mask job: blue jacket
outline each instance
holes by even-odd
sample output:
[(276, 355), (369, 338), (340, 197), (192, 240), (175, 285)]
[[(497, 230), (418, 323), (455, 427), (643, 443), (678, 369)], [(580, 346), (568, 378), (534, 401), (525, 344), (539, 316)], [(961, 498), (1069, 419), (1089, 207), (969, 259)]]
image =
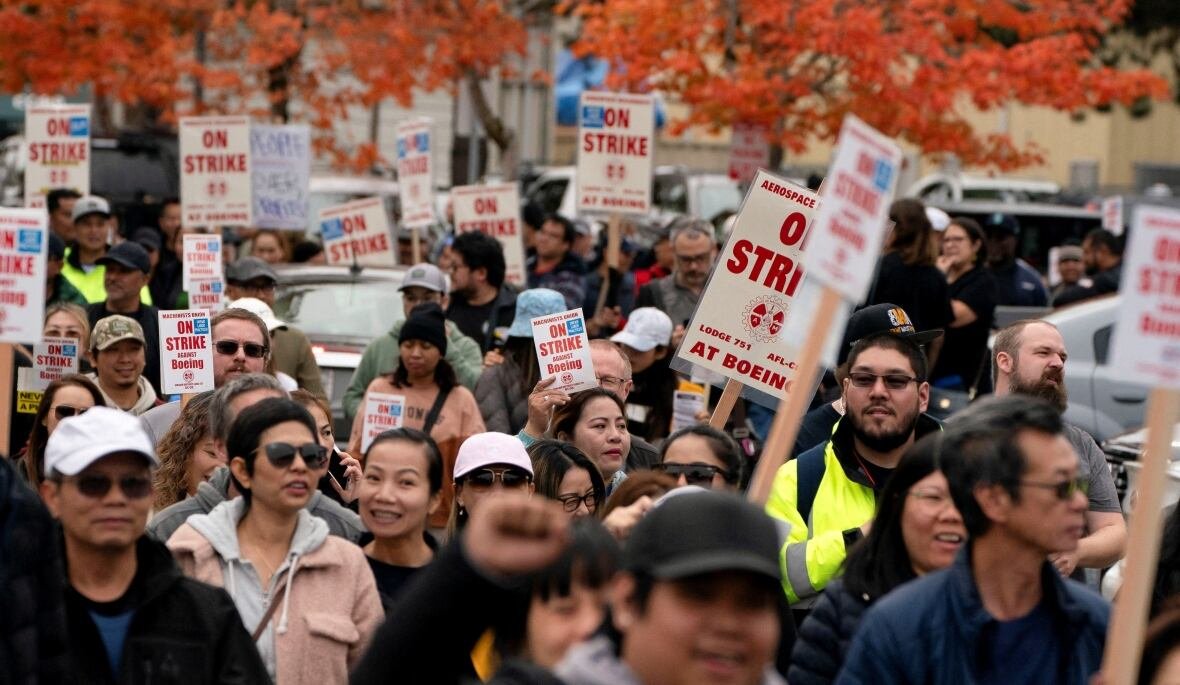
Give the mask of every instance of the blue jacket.
[(845, 586), (842, 578), (837, 578), (829, 583), (812, 610), (799, 626), (798, 635), (791, 656), (791, 661), (787, 676), (790, 685), (829, 685), (834, 682), (843, 664), (853, 637), (864, 613), (872, 600), (866, 595), (855, 595)]
[[(997, 622), (984, 608), (970, 567), (970, 549), (960, 552), (952, 566), (901, 586), (875, 603), (864, 615), (836, 685), (883, 684), (972, 685), (979, 670), (979, 656), (987, 651), (982, 645)], [(1100, 596), (1074, 580), (1063, 579), (1046, 560), (1042, 568), (1041, 583), (1053, 617), (1061, 661), (1058, 674), (1045, 674), (1044, 682), (1085, 685), (1100, 668), (1110, 607)]]

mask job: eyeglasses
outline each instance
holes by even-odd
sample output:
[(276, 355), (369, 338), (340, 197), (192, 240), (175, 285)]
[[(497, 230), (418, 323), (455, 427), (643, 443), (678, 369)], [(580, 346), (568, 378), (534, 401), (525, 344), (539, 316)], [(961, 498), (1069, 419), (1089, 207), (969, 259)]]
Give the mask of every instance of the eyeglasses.
[(317, 443), (307, 443), (301, 446), (297, 447), (288, 443), (275, 442), (265, 445), (264, 450), (268, 461), (275, 467), (281, 469), (289, 468), (293, 464), (295, 456), (299, 455), (309, 469), (316, 469), (322, 467), (329, 459), (328, 449)]
[(232, 340), (222, 340), (214, 343), (215, 350), (220, 354), (228, 356), (232, 356), (236, 354), (240, 346), (247, 357), (257, 359), (265, 357), (269, 349), (267, 346), (255, 343), (242, 343)]
[(871, 388), (875, 386), (877, 379), (883, 379), (886, 389), (893, 390), (901, 390), (906, 388), (910, 383), (919, 382), (920, 379), (902, 374), (876, 374), (865, 372), (853, 372), (849, 374), (849, 378), (853, 386), (860, 388)]
[(605, 389), (609, 389), (613, 387), (618, 388), (626, 387), (626, 384), (631, 382), (631, 379), (625, 379), (608, 375), (598, 375), (596, 377), (600, 386)]
[(569, 513), (576, 512), (580, 505), (584, 504), (588, 510), (592, 513), (596, 511), (597, 500), (595, 491), (592, 489), (581, 495), (573, 494), (557, 496), (557, 498), (562, 504), (565, 511)]
[(907, 493), (922, 504), (928, 506), (933, 509), (940, 509), (952, 500), (947, 493), (941, 492), (916, 490)]
[(91, 407), (76, 407), (64, 404), (53, 407), (54, 415), (59, 421), (69, 417), (79, 416), (87, 412)]
[(1090, 487), (1088, 478), (1079, 477), (1077, 478), (1063, 481), (1056, 483), (1047, 483), (1028, 481), (1018, 481), (1019, 486), (1035, 487), (1053, 491), (1054, 495), (1060, 500), (1069, 500), (1075, 493), (1080, 492), (1087, 495)]
[(504, 488), (518, 488), (527, 485), (531, 480), (531, 476), (519, 469), (513, 468), (498, 469), (484, 468), (468, 473), (464, 478), (464, 484), (475, 489), (490, 489), (499, 481)]
[(688, 265), (697, 264), (706, 265), (711, 262), (713, 257), (712, 253), (703, 253), (705, 254), (693, 255), (687, 255), (675, 254), (674, 257), (677, 262), (683, 264)]
[(658, 471), (678, 479), (682, 474), (687, 484), (692, 485), (710, 485), (713, 481), (715, 475), (720, 474), (724, 480), (729, 480), (729, 472), (716, 466), (702, 463), (683, 464), (673, 463), (660, 463), (653, 468)]
[(151, 495), (152, 489), (152, 483), (149, 478), (141, 476), (124, 476), (116, 481), (108, 476), (98, 475), (83, 475), (75, 478), (73, 482), (80, 493), (88, 497), (98, 499), (106, 496), (110, 490), (113, 483), (117, 483), (120, 489), (128, 499), (142, 499)]

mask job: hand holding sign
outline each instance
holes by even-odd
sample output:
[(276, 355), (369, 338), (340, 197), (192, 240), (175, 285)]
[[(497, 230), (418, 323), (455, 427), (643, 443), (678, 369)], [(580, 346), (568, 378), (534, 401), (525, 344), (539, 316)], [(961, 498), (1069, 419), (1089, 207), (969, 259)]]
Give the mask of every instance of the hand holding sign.
[(578, 308), (557, 314), (530, 319), (542, 377), (557, 376), (552, 389), (572, 393), (599, 386), (594, 372), (582, 309)]

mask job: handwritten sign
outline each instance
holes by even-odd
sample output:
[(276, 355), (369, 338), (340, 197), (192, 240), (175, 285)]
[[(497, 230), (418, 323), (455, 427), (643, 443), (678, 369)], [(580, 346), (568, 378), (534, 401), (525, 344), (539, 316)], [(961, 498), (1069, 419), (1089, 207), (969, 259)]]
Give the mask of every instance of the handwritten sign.
[(750, 183), (759, 169), (770, 165), (770, 146), (767, 141), (765, 128), (746, 124), (737, 124), (732, 128), (728, 168), (728, 176), (740, 183)]
[(163, 310), (158, 312), (162, 377), (162, 390), (164, 395), (198, 393), (214, 389), (214, 377), (210, 319), (208, 312), (201, 310)]
[(262, 228), (306, 230), (309, 220), (309, 190), (311, 155), (310, 129), (305, 125), (255, 125), (250, 128), (251, 171), (254, 226)]
[(182, 288), (189, 292), (193, 281), (202, 280), (215, 280), (223, 278), (222, 238), (220, 234), (183, 234)]
[(31, 208), (46, 207), (46, 193), (57, 188), (70, 188), (82, 195), (90, 194), (90, 129), (91, 107), (88, 103), (63, 105), (35, 105), (26, 109), (25, 126), (25, 137), (28, 147), (28, 160), (25, 168), (24, 191), (25, 205)]
[(40, 340), (45, 299), (47, 236), (47, 212), (43, 209), (20, 209), (0, 208), (0, 342), (31, 343)]
[(319, 223), (328, 264), (350, 264), (354, 262), (363, 266), (396, 266), (396, 257), (390, 237), (389, 225), (384, 205), (380, 198), (372, 197), (326, 208), (320, 212)]
[(182, 213), (182, 225), (187, 228), (192, 227), (248, 226), (252, 224), (250, 121), (246, 116), (214, 116), (210, 117), (181, 117), (179, 124), (179, 137)]
[(651, 95), (586, 91), (581, 94), (578, 145), (577, 210), (589, 212), (646, 214), (651, 208), (654, 120), (654, 104)]
[(578, 308), (557, 314), (530, 319), (542, 378), (557, 377), (550, 389), (572, 393), (599, 386), (593, 367), (582, 310)]
[(842, 126), (833, 163), (824, 186), (823, 202), (807, 252), (806, 269), (811, 276), (840, 293), (846, 301), (859, 302), (864, 299), (875, 272), (875, 267), (885, 233), (889, 207), (897, 181), (902, 155), (900, 148), (891, 140), (852, 115), (847, 115)]
[(396, 130), (396, 140), (398, 179), (402, 213), (402, 225), (411, 228), (419, 228), (434, 224), (431, 120), (427, 119), (418, 119), (400, 124)]
[(366, 453), (375, 437), (385, 431), (401, 427), (403, 424), (405, 411), (405, 396), (399, 395), (369, 392), (365, 396), (365, 410), (363, 418), (362, 435), (362, 453)]
[(1175, 389), (1180, 388), (1180, 211), (1140, 205), (1135, 211), (1133, 227), (1125, 254), (1120, 287), (1122, 302), (1119, 307), (1110, 357), (1115, 377), (1125, 381)]
[(208, 280), (191, 280), (188, 289), (188, 303), (191, 308), (204, 310), (214, 313), (221, 311), (224, 307), (224, 281), (220, 278)]
[(526, 280), (525, 255), (521, 225), (519, 192), (516, 183), (498, 184), (461, 186), (453, 188), (451, 194), (456, 232), (481, 231), (497, 239), (503, 247), (506, 266), (506, 282), (521, 286)]

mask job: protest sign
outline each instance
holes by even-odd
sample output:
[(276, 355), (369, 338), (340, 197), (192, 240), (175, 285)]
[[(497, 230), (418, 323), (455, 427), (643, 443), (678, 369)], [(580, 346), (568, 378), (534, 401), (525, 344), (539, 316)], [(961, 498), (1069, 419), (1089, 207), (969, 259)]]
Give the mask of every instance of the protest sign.
[(582, 309), (578, 308), (556, 314), (530, 319), (542, 378), (557, 377), (550, 389), (572, 393), (599, 386), (592, 362)]
[(829, 172), (822, 197), (822, 204), (808, 248), (805, 266), (810, 276), (835, 289), (847, 300), (859, 302), (864, 299), (876, 271), (876, 262), (886, 230), (886, 221), (902, 157), (901, 150), (895, 143), (852, 115), (847, 115), (838, 140), (833, 164)]
[(1101, 206), (1102, 222), (1102, 228), (1107, 230), (1116, 235), (1122, 235), (1124, 226), (1123, 219), (1123, 200), (1122, 196), (1113, 196), (1104, 199)]
[(699, 423), (697, 416), (706, 409), (708, 390), (707, 386), (681, 380), (673, 395), (673, 416), (670, 430), (674, 432)]
[(42, 320), (45, 303), (47, 232), (47, 212), (43, 209), (24, 209), (0, 208), (0, 343), (32, 343), (41, 339)]
[(196, 279), (190, 281), (188, 289), (188, 307), (195, 309), (200, 309), (208, 311), (212, 314), (216, 313), (223, 309), (224, 301), (224, 281), (219, 278), (206, 280)]
[(401, 427), (404, 419), (405, 397), (401, 395), (368, 392), (365, 396), (365, 404), (362, 429), (362, 453), (367, 453), (370, 445), (375, 437), (385, 431)]
[(246, 226), (252, 225), (250, 121), (246, 116), (212, 116), (208, 117), (181, 117), (179, 123), (182, 224), (185, 228), (197, 227)]
[(398, 180), (402, 214), (402, 225), (411, 228), (425, 227), (434, 223), (431, 129), (432, 122), (428, 119), (418, 119), (400, 124), (396, 130)]
[(54, 338), (43, 339), (33, 347), (33, 368), (19, 368), (17, 386), (18, 398), (17, 413), (36, 413), (44, 390), (53, 382), (69, 374), (78, 373), (79, 365), (78, 339), (70, 338)]
[(182, 286), (185, 291), (189, 291), (192, 282), (198, 280), (214, 280), (223, 278), (222, 239), (221, 234), (183, 234)]
[(462, 186), (453, 188), (451, 193), (456, 233), (462, 233), (478, 230), (496, 238), (503, 247), (506, 266), (506, 283), (523, 286), (526, 280), (524, 243), (521, 226), (519, 193), (516, 183)]
[(161, 363), (162, 391), (164, 395), (179, 394), (194, 394), (214, 389), (214, 379), (210, 317), (205, 310), (163, 310), (158, 312)]
[(396, 256), (390, 236), (389, 226), (384, 204), (380, 198), (372, 197), (322, 209), (319, 216), (320, 229), (328, 264), (349, 264), (356, 263), (363, 266), (396, 266)]
[(788, 318), (803, 280), (802, 264), (807, 235), (815, 218), (819, 201), (817, 194), (760, 170), (756, 174), (734, 224), (732, 232), (707, 283), (677, 353), (678, 358), (697, 367), (720, 374), (781, 400), (791, 390), (797, 363), (784, 354), (788, 337), (800, 338), (804, 331), (789, 329)]
[(25, 114), (25, 138), (28, 149), (28, 156), (24, 176), (24, 199), (26, 207), (35, 208), (46, 207), (46, 193), (57, 188), (70, 188), (82, 195), (90, 194), (90, 128), (91, 106), (87, 104), (63, 104), (59, 105), (36, 105), (28, 107)]
[(584, 91), (580, 99), (577, 170), (577, 210), (583, 212), (646, 214), (650, 211), (654, 146), (654, 105), (652, 95)]
[(252, 187), (253, 225), (261, 228), (306, 230), (309, 222), (309, 191), (311, 152), (310, 131), (307, 125), (255, 125), (250, 126), (250, 160)]
[(728, 176), (740, 183), (750, 183), (759, 169), (770, 166), (770, 146), (767, 141), (765, 128), (747, 124), (735, 124), (732, 129), (728, 165)]

